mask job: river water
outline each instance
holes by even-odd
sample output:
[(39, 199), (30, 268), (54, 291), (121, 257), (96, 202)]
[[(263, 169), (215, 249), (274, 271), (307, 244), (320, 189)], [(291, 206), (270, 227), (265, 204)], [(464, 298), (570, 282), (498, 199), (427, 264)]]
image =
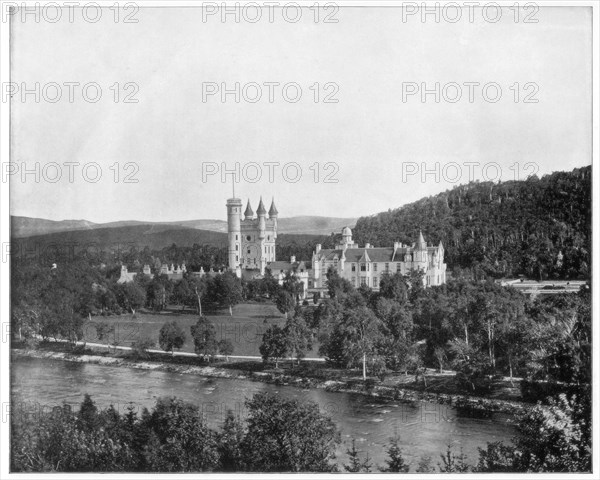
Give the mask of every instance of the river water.
[(259, 392), (271, 392), (287, 398), (317, 402), (321, 410), (330, 414), (341, 433), (342, 443), (338, 450), (338, 463), (343, 463), (347, 457), (345, 453), (353, 437), (360, 452), (368, 450), (375, 466), (383, 465), (386, 455), (385, 449), (390, 438), (397, 432), (405, 458), (412, 463), (411, 470), (415, 469), (421, 456), (429, 455), (434, 465), (441, 461), (439, 456), (451, 442), (457, 452), (462, 447), (470, 463), (475, 464), (478, 456), (477, 447), (485, 447), (486, 442), (503, 440), (508, 442), (515, 433), (513, 417), (503, 414), (483, 415), (479, 412), (460, 410), (446, 405), (424, 402), (409, 403), (375, 398), (356, 394), (326, 392), (322, 389), (305, 390), (289, 386), (280, 386), (244, 380), (206, 378), (192, 375), (53, 360), (43, 360), (31, 358), (17, 358), (12, 361), (11, 370), (12, 402), (21, 402), (33, 411), (41, 408), (48, 409), (65, 402), (77, 409), (85, 393), (89, 393), (100, 408), (112, 404), (123, 413), (131, 406), (138, 411), (145, 407), (151, 408), (159, 397), (175, 396), (199, 406), (208, 424), (215, 428), (220, 426), (228, 409), (243, 416), (245, 412), (244, 400)]

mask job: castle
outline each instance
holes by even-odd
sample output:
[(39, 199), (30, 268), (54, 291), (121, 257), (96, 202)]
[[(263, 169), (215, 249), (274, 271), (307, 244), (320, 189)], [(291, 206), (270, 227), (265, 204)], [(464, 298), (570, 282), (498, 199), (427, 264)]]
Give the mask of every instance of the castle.
[[(323, 296), (327, 289), (327, 270), (332, 268), (356, 287), (364, 285), (378, 291), (381, 275), (397, 273), (406, 274), (417, 269), (424, 272), (423, 283), (425, 287), (446, 284), (446, 265), (444, 261), (444, 249), (441, 242), (436, 246), (428, 246), (421, 232), (416, 243), (405, 245), (399, 242), (389, 247), (372, 247), (369, 243), (362, 247), (353, 241), (351, 229), (347, 227), (342, 228), (342, 241), (332, 249), (322, 249), (320, 244), (316, 245), (311, 261), (297, 261), (294, 255), (288, 261), (276, 261), (276, 247), (278, 212), (273, 199), (267, 213), (261, 197), (255, 217), (249, 200), (242, 214), (242, 200), (234, 196), (226, 201), (228, 221), (228, 267), (239, 277), (260, 278), (268, 268), (272, 275), (282, 284), (287, 272), (293, 272), (304, 287), (304, 298), (310, 293)], [(186, 265), (176, 266), (163, 264), (158, 274), (164, 274), (174, 281), (181, 280), (186, 272)], [(136, 273), (128, 271), (127, 267), (123, 264), (118, 284), (133, 281)], [(212, 270), (206, 272), (202, 269), (198, 272), (190, 272), (195, 276), (214, 275), (220, 273)], [(150, 266), (144, 265), (143, 274), (151, 275)]]
[(242, 218), (242, 201), (238, 198), (231, 198), (227, 200), (228, 229), (228, 267), (241, 278), (241, 270), (259, 270), (261, 275), (264, 275), (267, 264), (275, 261), (275, 245), (277, 234), (277, 221), (278, 213), (273, 199), (267, 217), (267, 213), (261, 197), (255, 217), (249, 199)]
[(242, 200), (237, 198), (229, 198), (226, 203), (228, 216), (228, 250), (229, 268), (241, 277), (244, 270), (253, 271), (262, 276), (267, 268), (281, 283), (286, 272), (293, 271), (304, 285), (305, 296), (309, 293), (324, 293), (326, 289), (326, 274), (329, 268), (335, 269), (341, 277), (347, 279), (356, 287), (365, 285), (378, 291), (381, 275), (397, 273), (407, 274), (411, 271), (418, 269), (424, 272), (423, 282), (425, 287), (445, 284), (446, 280), (446, 265), (444, 261), (444, 249), (441, 242), (436, 246), (428, 246), (422, 234), (414, 245), (405, 245), (396, 241), (392, 247), (372, 247), (369, 243), (362, 247), (353, 242), (351, 229), (345, 226), (342, 232), (342, 241), (333, 249), (323, 249), (318, 244), (310, 262), (297, 262), (293, 255), (289, 261), (277, 261), (275, 253), (278, 213), (273, 199), (268, 216), (261, 197), (255, 219), (249, 199), (242, 219)]

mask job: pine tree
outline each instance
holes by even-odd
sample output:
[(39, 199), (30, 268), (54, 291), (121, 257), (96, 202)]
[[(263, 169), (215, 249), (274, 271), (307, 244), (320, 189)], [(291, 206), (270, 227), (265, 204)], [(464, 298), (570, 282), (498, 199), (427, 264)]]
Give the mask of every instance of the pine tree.
[(388, 455), (389, 459), (386, 459), (387, 466), (379, 469), (383, 472), (401, 472), (406, 473), (409, 469), (409, 464), (406, 463), (402, 455), (402, 452), (399, 446), (399, 439), (398, 435), (396, 435), (390, 439), (390, 444), (387, 450)]

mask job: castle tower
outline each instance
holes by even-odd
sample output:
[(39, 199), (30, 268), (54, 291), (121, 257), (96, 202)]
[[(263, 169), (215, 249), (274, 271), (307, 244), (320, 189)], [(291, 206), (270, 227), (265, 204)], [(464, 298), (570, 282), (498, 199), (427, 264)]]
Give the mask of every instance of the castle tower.
[(350, 228), (345, 226), (342, 230), (342, 242), (344, 245), (348, 245), (353, 243), (352, 240), (352, 232)]
[(421, 229), (419, 233), (419, 238), (415, 247), (415, 256), (414, 261), (420, 263), (427, 262), (427, 245), (422, 234)]
[(259, 205), (257, 210), (257, 214), (259, 222), (259, 239), (264, 239), (265, 235), (266, 221), (266, 216), (267, 212), (265, 208), (261, 196)]
[(253, 218), (254, 214), (254, 213), (250, 204), (250, 200), (248, 200), (246, 209), (244, 213), (245, 219), (246, 220), (250, 220)]
[(273, 220), (274, 230), (274, 238), (277, 238), (277, 225), (278, 211), (275, 205), (274, 201), (274, 197), (273, 196), (271, 205), (268, 213), (269, 215), (269, 219)]
[(228, 265), (231, 270), (241, 275), (241, 271), (239, 270), (240, 258), (241, 228), (240, 221), (242, 213), (242, 201), (238, 198), (229, 198), (226, 203), (228, 219)]

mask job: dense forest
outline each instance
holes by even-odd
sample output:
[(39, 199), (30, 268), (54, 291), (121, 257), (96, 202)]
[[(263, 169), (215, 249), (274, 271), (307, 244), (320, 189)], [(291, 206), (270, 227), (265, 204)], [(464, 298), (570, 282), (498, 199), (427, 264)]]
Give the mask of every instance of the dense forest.
[(534, 176), (524, 181), (490, 182), (473, 182), (396, 209), (359, 219), (353, 232), (355, 239), (361, 246), (368, 242), (375, 246), (391, 245), (395, 240), (410, 244), (417, 238), (420, 228), (428, 242), (436, 245), (441, 240), (445, 248), (445, 261), (452, 270), (457, 267), (496, 277), (523, 275), (534, 279), (575, 278), (586, 278), (590, 275), (592, 213), (591, 208), (591, 166), (567, 172), (556, 172), (541, 178)]

